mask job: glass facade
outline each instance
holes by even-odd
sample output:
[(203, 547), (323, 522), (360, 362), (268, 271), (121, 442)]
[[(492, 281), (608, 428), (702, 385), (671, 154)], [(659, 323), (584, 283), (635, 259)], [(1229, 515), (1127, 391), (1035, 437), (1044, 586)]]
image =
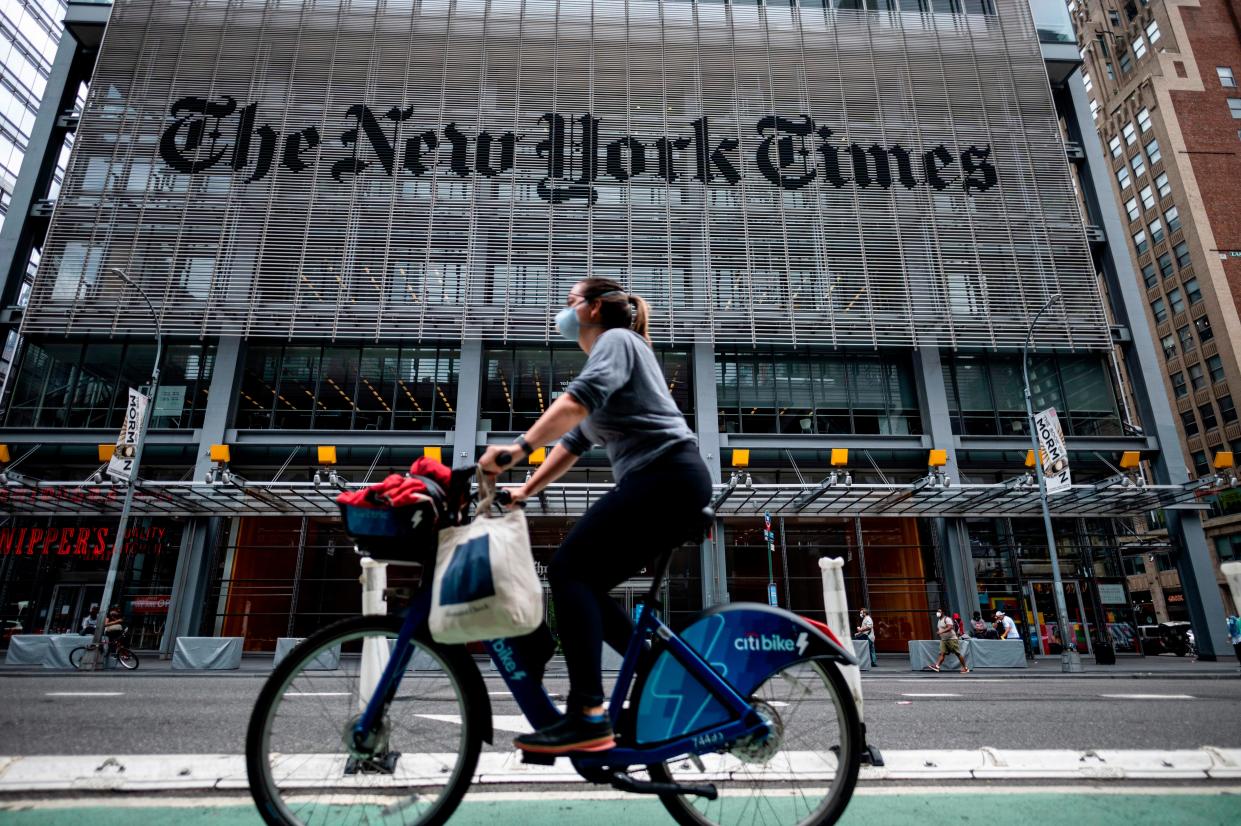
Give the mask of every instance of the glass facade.
[[(5, 423), (6, 427), (120, 428), (130, 387), (143, 387), (149, 380), (157, 349), (153, 343), (108, 341), (76, 342), (27, 342), (9, 395)], [(215, 357), (214, 344), (167, 344), (162, 358), (160, 387), (152, 413), (151, 428), (188, 429), (201, 426)]]
[[(945, 374), (954, 435), (1025, 435), (1027, 431), (1021, 359), (1020, 355), (979, 354), (975, 355), (954, 355), (945, 359)], [(1123, 431), (1110, 362), (1105, 356), (1031, 356), (1029, 370), (1033, 406), (1036, 412), (1049, 407), (1055, 407), (1067, 436), (1121, 435)]]
[[(528, 429), (560, 394), (585, 363), (586, 354), (577, 348), (558, 347), (550, 349), (514, 346), (489, 348), (485, 351), (483, 373), (480, 430), (507, 432), (520, 432)], [(692, 376), (689, 355), (685, 351), (657, 350), (657, 355), (674, 400), (693, 428)]]
[(423, 346), (309, 346), (265, 345), (260, 343), (248, 346), (235, 425), (242, 429), (390, 430), (451, 430), (454, 426), (459, 374), (459, 349), (450, 347)]
[(720, 430), (725, 433), (841, 434), (909, 435), (922, 433), (915, 383), (908, 354), (853, 355), (774, 352), (720, 351), (716, 355), (716, 377)]

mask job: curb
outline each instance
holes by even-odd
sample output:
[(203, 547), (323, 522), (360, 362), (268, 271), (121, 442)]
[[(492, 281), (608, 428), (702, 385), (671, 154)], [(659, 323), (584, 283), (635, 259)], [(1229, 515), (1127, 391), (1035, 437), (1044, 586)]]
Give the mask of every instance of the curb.
[[(1194, 750), (1161, 751), (1145, 750), (1008, 750), (989, 748), (974, 750), (914, 750), (885, 752), (885, 767), (863, 766), (859, 777), (861, 781), (1004, 780), (1051, 780), (1075, 782), (1154, 780), (1168, 781), (1241, 780), (1241, 749), (1205, 747)], [(0, 794), (61, 791), (111, 792), (247, 790), (244, 755), (205, 755), (125, 755), (0, 757)], [(480, 785), (578, 783), (582, 779), (565, 761), (549, 767), (522, 764), (516, 752), (487, 752), (481, 755), (473, 782)], [(777, 782), (794, 778), (805, 780), (828, 776), (818, 755), (792, 751), (783, 770), (764, 771), (763, 779)], [(440, 776), (437, 760), (411, 759), (390, 782), (396, 787), (413, 778), (433, 781)], [(704, 780), (727, 780), (739, 766), (737, 759), (724, 755), (704, 755)], [(316, 777), (305, 777), (307, 783), (323, 783), (323, 766)]]

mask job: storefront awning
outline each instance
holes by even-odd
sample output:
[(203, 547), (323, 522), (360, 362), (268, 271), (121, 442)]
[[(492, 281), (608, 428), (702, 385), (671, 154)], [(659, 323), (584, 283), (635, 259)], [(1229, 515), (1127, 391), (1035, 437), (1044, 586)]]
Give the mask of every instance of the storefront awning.
[[(767, 513), (784, 516), (903, 517), (1037, 517), (1040, 513), (1037, 487), (1014, 484), (971, 484), (940, 487), (921, 482), (910, 484), (865, 484), (843, 485), (759, 484), (716, 487), (716, 509), (719, 516), (757, 516)], [(192, 482), (147, 481), (136, 488), (131, 513), (136, 516), (188, 517), (193, 516), (338, 516), (334, 498), (337, 488), (305, 482), (235, 482), (215, 484)], [(125, 495), (124, 485), (20, 480), (0, 484), (0, 513), (11, 516), (40, 517), (120, 516)], [(1077, 485), (1050, 498), (1053, 517), (1133, 517), (1155, 509), (1203, 509), (1198, 496), (1205, 490), (1192, 486), (1127, 486), (1119, 485)], [(528, 506), (530, 515), (577, 516), (612, 488), (611, 484), (555, 483)]]

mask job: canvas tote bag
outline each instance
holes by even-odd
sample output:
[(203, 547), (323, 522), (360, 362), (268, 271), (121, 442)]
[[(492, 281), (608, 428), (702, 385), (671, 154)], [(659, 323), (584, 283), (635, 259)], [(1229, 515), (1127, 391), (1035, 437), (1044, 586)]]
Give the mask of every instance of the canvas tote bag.
[(488, 515), (495, 497), (495, 481), (482, 475), (476, 518), (467, 525), (440, 530), (433, 582), (432, 604), (429, 621), (432, 639), (445, 644), (456, 644), (525, 635), (536, 629), (543, 620), (542, 587), (534, 566), (525, 514), (520, 508), (496, 516)]

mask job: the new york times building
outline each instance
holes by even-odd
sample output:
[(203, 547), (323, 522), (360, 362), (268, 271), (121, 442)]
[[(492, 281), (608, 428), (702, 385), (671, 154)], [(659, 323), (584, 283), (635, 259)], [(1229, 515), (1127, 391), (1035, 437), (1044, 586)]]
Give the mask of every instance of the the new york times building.
[[(332, 515), (330, 475), (356, 483), (403, 470), (429, 447), (457, 466), (526, 430), (585, 361), (550, 323), (573, 282), (586, 275), (613, 277), (652, 302), (654, 338), (670, 389), (694, 428), (723, 498), (713, 539), (677, 554), (667, 595), (673, 618), (723, 599), (774, 601), (813, 617), (822, 613), (818, 558), (844, 556), (851, 603), (873, 609), (882, 651), (928, 635), (933, 609), (1024, 612), (1032, 645), (1046, 654), (1054, 645), (1048, 547), (1029, 486), (1021, 487), (1028, 444), (1019, 352), (1029, 332), (1034, 408), (1056, 408), (1080, 490), (1056, 510), (1057, 544), (1082, 645), (1096, 628), (1129, 623), (1117, 525), (1140, 514), (1092, 493), (1125, 448), (1152, 450), (1130, 408), (1037, 33), (1025, 0), (896, 0), (870, 4), (806, 0), (313, 0), (118, 0), (108, 22), (22, 326), (23, 348), (5, 399), (5, 431), (38, 434), (27, 474), (74, 491), (98, 466), (97, 443), (114, 441), (130, 387), (146, 383), (158, 328), (165, 338), (137, 524), (167, 529), (124, 558), (119, 601), (142, 615), (153, 646), (163, 632), (242, 636), (257, 650), (358, 609), (357, 560)], [(62, 539), (85, 524), (115, 525), (115, 508), (17, 512), (7, 552), (5, 609), (48, 627), (83, 610), (101, 582), (107, 554), (61, 554)], [(571, 523), (612, 481), (605, 454), (595, 450), (529, 511), (537, 556), (544, 563)], [(631, 606), (647, 584), (638, 578), (615, 594)], [(210, 445), (228, 445), (228, 465), (210, 459)], [(931, 450), (947, 451), (944, 466), (928, 467)], [(398, 585), (420, 571), (392, 569)]]

